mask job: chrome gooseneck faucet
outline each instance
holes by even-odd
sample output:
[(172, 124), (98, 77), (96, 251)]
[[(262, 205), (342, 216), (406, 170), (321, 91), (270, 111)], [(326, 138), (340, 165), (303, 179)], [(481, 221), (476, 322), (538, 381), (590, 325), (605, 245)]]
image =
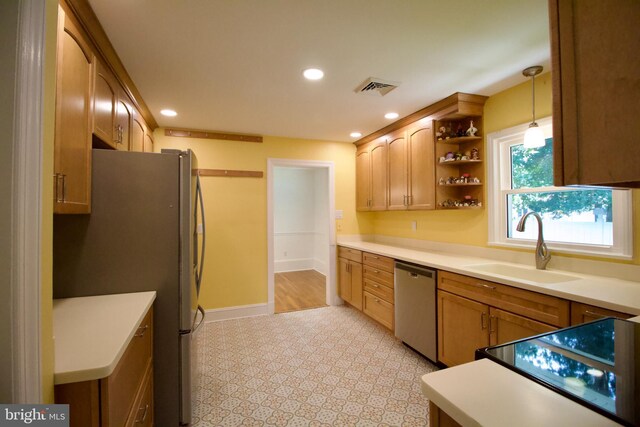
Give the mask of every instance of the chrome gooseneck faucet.
[(523, 232), (525, 229), (525, 222), (529, 215), (533, 215), (537, 219), (538, 225), (538, 237), (536, 247), (535, 256), (536, 268), (542, 270), (546, 269), (546, 266), (551, 259), (551, 255), (544, 241), (543, 234), (543, 227), (542, 218), (535, 212), (531, 211), (523, 215), (518, 224), (516, 228), (518, 232)]

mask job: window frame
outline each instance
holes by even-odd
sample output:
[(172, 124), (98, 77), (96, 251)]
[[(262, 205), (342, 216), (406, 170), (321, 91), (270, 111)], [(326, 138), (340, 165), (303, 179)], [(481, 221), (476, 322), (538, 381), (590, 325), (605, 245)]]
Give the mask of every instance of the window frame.
[[(507, 217), (507, 199), (509, 194), (540, 192), (557, 192), (579, 190), (588, 188), (595, 189), (610, 189), (605, 187), (589, 187), (581, 186), (557, 187), (553, 186), (545, 187), (511, 189), (511, 158), (510, 147), (522, 143), (528, 123), (487, 134), (487, 202), (489, 224), (488, 237), (488, 245), (515, 248), (534, 248), (536, 244), (535, 240), (508, 237), (510, 223)], [(633, 259), (632, 196), (632, 191), (623, 189), (611, 189), (613, 205), (613, 245), (600, 245), (546, 241), (547, 246), (552, 250), (563, 253), (578, 254), (624, 259)], [(544, 134), (545, 139), (552, 138), (552, 117), (546, 117), (536, 121)]]

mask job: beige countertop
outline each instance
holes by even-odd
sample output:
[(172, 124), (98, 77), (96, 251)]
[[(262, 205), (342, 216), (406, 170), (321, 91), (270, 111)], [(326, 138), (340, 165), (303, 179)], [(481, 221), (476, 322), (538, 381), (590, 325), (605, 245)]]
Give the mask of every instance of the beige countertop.
[(548, 273), (570, 276), (575, 280), (545, 283), (516, 277), (506, 274), (499, 274), (478, 270), (474, 266), (490, 264), (499, 264), (513, 267), (529, 278), (533, 278), (537, 274), (541, 274), (540, 279), (548, 281), (553, 277), (535, 269), (533, 253), (531, 257), (531, 264), (527, 265), (496, 261), (492, 259), (438, 252), (404, 248), (376, 243), (357, 241), (339, 241), (337, 245), (390, 257), (394, 259), (483, 279), (562, 298), (636, 315), (640, 315), (640, 283), (608, 277), (596, 276), (548, 269)]
[(155, 291), (59, 299), (53, 301), (54, 350), (55, 354), (54, 383), (59, 384), (93, 380), (106, 377), (112, 373), (148, 310), (157, 296)]

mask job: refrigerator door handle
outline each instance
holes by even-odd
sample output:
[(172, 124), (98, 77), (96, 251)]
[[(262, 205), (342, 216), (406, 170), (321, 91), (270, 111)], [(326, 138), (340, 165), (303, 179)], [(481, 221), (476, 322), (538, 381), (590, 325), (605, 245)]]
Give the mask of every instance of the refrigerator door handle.
[(200, 305), (198, 305), (197, 309), (200, 313), (202, 316), (200, 320), (196, 326), (195, 322), (197, 315), (196, 316), (194, 319), (194, 326), (192, 329), (192, 334), (196, 332), (200, 327), (203, 323), (205, 318), (205, 312), (202, 306)]
[(199, 296), (200, 289), (202, 278), (204, 264), (204, 260), (206, 240), (206, 235), (205, 216), (204, 205), (200, 181), (200, 177), (199, 172), (196, 176), (196, 219), (197, 217), (197, 208), (199, 203), (202, 225), (202, 248), (200, 252), (200, 259), (196, 266), (196, 283), (197, 295)]

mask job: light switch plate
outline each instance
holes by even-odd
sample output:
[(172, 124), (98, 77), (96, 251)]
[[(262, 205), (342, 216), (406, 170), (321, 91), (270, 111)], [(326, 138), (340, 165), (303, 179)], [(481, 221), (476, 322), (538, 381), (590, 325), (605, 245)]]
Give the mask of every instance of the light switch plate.
[(335, 219), (343, 219), (343, 210), (336, 210), (335, 213)]

